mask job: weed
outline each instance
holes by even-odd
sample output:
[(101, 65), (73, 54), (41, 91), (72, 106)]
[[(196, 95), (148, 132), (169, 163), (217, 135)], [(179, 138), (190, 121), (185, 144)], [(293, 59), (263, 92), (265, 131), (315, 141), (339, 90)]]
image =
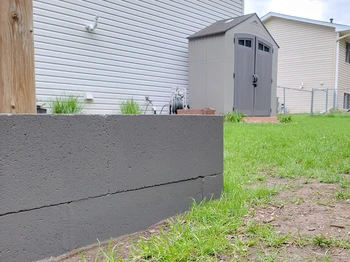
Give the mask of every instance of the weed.
[(340, 200), (346, 200), (350, 199), (350, 191), (337, 191), (336, 194), (336, 198)]
[(311, 241), (310, 237), (304, 236), (301, 235), (299, 231), (298, 232), (298, 233), (294, 240), (294, 242), (297, 246), (302, 247), (309, 245), (311, 242)]
[(277, 258), (278, 254), (278, 252), (272, 253), (269, 252), (265, 250), (263, 251), (257, 251), (258, 261), (263, 262), (275, 262)]
[(54, 99), (49, 101), (49, 106), (53, 114), (78, 114), (82, 112), (84, 108), (84, 106), (79, 96), (69, 95), (65, 95), (57, 97)]
[[(99, 257), (102, 253), (105, 262), (121, 262), (125, 261), (121, 258), (117, 258), (115, 257), (117, 245), (113, 246), (112, 241), (114, 240), (111, 238), (105, 250), (101, 248), (101, 244), (99, 241), (99, 250), (96, 255), (94, 261), (95, 262), (99, 261)], [(82, 262), (87, 262), (87, 261), (83, 253), (80, 253), (81, 259)]]
[(242, 122), (242, 121), (245, 116), (245, 115), (237, 111), (233, 112), (231, 112), (224, 115), (224, 121), (226, 122), (230, 122), (237, 123)]
[(297, 198), (293, 198), (292, 197), (291, 202), (297, 205), (299, 205), (304, 202), (304, 198), (300, 197), (295, 197)]
[(315, 235), (313, 239), (313, 243), (318, 246), (323, 247), (330, 247), (332, 244), (332, 239), (323, 235), (324, 234), (319, 234), (321, 235)]
[(317, 261), (322, 262), (330, 262), (331, 261), (331, 257), (326, 251), (326, 255), (325, 253), (324, 257), (318, 258)]
[(123, 101), (121, 102), (120, 109), (121, 114), (126, 115), (136, 115), (141, 114), (141, 109), (138, 103), (132, 99), (128, 99), (130, 100)]
[(344, 249), (350, 249), (350, 242), (349, 238), (348, 240), (345, 240), (333, 239), (333, 244), (336, 248), (337, 247)]
[(288, 123), (292, 122), (292, 117), (291, 115), (287, 115), (279, 114), (278, 117), (279, 122), (282, 123)]

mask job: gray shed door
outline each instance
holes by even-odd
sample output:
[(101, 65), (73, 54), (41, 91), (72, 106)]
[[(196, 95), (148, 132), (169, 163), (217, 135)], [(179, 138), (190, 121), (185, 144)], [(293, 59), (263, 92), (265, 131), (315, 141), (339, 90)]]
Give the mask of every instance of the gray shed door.
[(235, 110), (238, 110), (242, 113), (248, 115), (253, 115), (254, 101), (254, 89), (252, 85), (252, 75), (255, 70), (254, 59), (255, 61), (255, 36), (250, 35), (246, 34), (241, 34), (236, 36), (235, 42), (234, 67), (235, 73), (234, 106)]
[(257, 37), (256, 40), (256, 54), (255, 73), (258, 77), (257, 85), (255, 89), (255, 93), (254, 114), (256, 116), (270, 116), (271, 112), (271, 95), (272, 73), (272, 56), (273, 58), (272, 49), (272, 45), (264, 40)]
[(272, 60), (273, 54), (272, 49), (272, 45), (266, 41), (253, 35), (245, 34), (235, 34), (235, 47), (234, 68), (235, 72), (234, 97), (234, 109), (239, 111), (249, 116), (270, 116), (271, 112), (271, 98)]

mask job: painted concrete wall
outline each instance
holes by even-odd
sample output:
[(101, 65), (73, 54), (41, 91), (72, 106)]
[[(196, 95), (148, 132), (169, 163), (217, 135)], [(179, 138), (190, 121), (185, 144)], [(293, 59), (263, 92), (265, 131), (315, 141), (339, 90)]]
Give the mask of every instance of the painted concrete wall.
[[(101, 0), (34, 0), (34, 28), (36, 75), (37, 97), (42, 104), (50, 99), (63, 93), (74, 94), (84, 97), (84, 92), (93, 92), (95, 98), (85, 106), (85, 111), (90, 114), (109, 114), (118, 113), (120, 102), (131, 97), (140, 103), (145, 102), (145, 95), (149, 97), (159, 109), (165, 104), (169, 103), (172, 87), (188, 87), (188, 43), (186, 37), (216, 21), (234, 16), (243, 15), (243, 0), (186, 0), (162, 0), (152, 1), (118, 0), (109, 1)], [(94, 33), (90, 33), (85, 30), (85, 25), (93, 22), (96, 15), (100, 16), (99, 24)]]
[(0, 115), (0, 240), (0, 261), (33, 261), (62, 254), (73, 249), (107, 239), (141, 230), (163, 219), (187, 210), (193, 198), (198, 201), (213, 196), (218, 197), (222, 189), (223, 181), (223, 130), (222, 117), (214, 116), (118, 116), (20, 115)]

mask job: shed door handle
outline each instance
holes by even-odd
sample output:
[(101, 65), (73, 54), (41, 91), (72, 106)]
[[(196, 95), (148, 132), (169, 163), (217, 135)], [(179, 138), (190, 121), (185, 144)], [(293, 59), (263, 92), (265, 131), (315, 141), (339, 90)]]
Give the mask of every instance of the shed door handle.
[(258, 81), (258, 76), (255, 74), (253, 74), (253, 83), (259, 82)]

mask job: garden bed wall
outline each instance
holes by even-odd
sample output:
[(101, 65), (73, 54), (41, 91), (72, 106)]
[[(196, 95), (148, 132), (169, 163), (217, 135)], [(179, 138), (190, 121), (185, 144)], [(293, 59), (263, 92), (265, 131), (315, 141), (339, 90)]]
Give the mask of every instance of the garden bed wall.
[(145, 229), (163, 219), (188, 210), (192, 199), (199, 201), (205, 198), (218, 197), (222, 189), (223, 181), (223, 122), (221, 116), (128, 116), (66, 115), (0, 115), (0, 261), (33, 261), (62, 254), (74, 249), (100, 241)]

